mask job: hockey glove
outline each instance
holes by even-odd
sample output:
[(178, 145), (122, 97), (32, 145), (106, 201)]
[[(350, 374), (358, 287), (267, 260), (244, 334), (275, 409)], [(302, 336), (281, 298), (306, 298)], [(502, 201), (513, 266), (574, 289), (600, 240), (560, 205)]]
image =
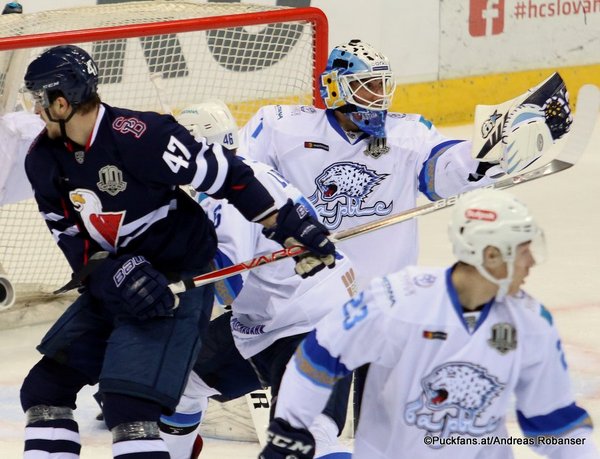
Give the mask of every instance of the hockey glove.
[(177, 303), (175, 296), (169, 288), (167, 279), (159, 272), (142, 256), (135, 256), (128, 255), (115, 258), (109, 258), (93, 272), (89, 276), (88, 285), (91, 295), (105, 303), (108, 308), (123, 311), (130, 315), (142, 320), (163, 316), (172, 316)]
[(274, 418), (270, 423), (267, 432), (267, 444), (259, 455), (259, 459), (287, 459), (291, 458), (298, 459), (313, 459), (315, 452), (315, 441), (311, 433), (306, 429), (298, 429), (294, 428), (286, 421), (280, 418)]
[(270, 228), (264, 228), (262, 234), (286, 247), (299, 243), (307, 248), (309, 252), (296, 258), (296, 272), (303, 277), (312, 276), (325, 267), (331, 268), (335, 267), (335, 246), (327, 237), (330, 233), (323, 225), (311, 216), (307, 208), (300, 203), (295, 204), (290, 199), (279, 209), (275, 225)]
[[(331, 268), (335, 266), (335, 255), (328, 255), (324, 257), (315, 255), (309, 252), (308, 252), (292, 258), (296, 261), (295, 272), (304, 279), (314, 275), (319, 272), (327, 266), (327, 267)], [(296, 245), (301, 245), (296, 239), (289, 237), (285, 242), (285, 247), (290, 247)]]

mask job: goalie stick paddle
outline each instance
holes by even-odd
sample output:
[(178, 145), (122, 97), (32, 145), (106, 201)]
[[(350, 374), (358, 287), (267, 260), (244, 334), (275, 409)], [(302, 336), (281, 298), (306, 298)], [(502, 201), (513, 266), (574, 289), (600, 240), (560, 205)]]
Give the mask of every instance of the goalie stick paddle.
[[(566, 136), (563, 146), (555, 158), (542, 166), (495, 182), (487, 187), (497, 189), (506, 189), (563, 171), (573, 166), (584, 152), (594, 130), (600, 106), (600, 90), (594, 85), (583, 85), (579, 91), (576, 115), (571, 130)], [(189, 289), (216, 282), (252, 269), (265, 264), (274, 262), (285, 258), (297, 256), (307, 252), (303, 246), (291, 246), (266, 255), (262, 255), (247, 261), (175, 283), (171, 284), (171, 288), (174, 293), (180, 293)], [(338, 232), (332, 235), (333, 242), (339, 242), (424, 215), (449, 207), (455, 204), (460, 194), (423, 205), (371, 222)]]

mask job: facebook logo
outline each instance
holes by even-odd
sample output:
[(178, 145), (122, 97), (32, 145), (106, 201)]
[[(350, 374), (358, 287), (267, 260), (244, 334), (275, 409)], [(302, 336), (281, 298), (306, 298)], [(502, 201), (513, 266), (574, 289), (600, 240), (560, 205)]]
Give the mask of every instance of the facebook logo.
[(469, 29), (470, 35), (474, 37), (496, 35), (502, 33), (504, 28), (504, 8), (505, 0), (470, 0)]

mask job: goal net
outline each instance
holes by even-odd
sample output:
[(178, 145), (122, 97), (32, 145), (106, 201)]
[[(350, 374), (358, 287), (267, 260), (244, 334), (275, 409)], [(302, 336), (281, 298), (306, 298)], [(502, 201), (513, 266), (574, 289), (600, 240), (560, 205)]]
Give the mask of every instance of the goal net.
[[(177, 113), (185, 106), (215, 97), (228, 103), (240, 127), (264, 104), (318, 104), (316, 78), (327, 60), (327, 22), (322, 12), (314, 8), (289, 8), (237, 3), (201, 3), (160, 0), (101, 5), (18, 15), (0, 15), (0, 113), (22, 109), (19, 92), (27, 64), (49, 46), (75, 43), (89, 52), (99, 65), (99, 93), (103, 101), (111, 105), (135, 109)], [(17, 300), (53, 291), (70, 279), (70, 270), (32, 200), (0, 207), (0, 264), (15, 288)]]

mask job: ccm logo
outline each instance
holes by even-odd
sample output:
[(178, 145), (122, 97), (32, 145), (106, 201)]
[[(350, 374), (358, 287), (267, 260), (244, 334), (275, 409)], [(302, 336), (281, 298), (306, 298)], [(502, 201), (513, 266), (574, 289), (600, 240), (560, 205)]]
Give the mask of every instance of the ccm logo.
[(296, 451), (300, 451), (304, 454), (308, 455), (314, 447), (310, 444), (306, 445), (301, 442), (302, 441), (295, 440), (267, 431), (267, 438), (268, 442), (278, 447), (285, 448), (291, 452)]
[(489, 221), (491, 222), (497, 220), (497, 214), (492, 211), (480, 209), (467, 209), (465, 212), (465, 217), (470, 220), (476, 220)]

